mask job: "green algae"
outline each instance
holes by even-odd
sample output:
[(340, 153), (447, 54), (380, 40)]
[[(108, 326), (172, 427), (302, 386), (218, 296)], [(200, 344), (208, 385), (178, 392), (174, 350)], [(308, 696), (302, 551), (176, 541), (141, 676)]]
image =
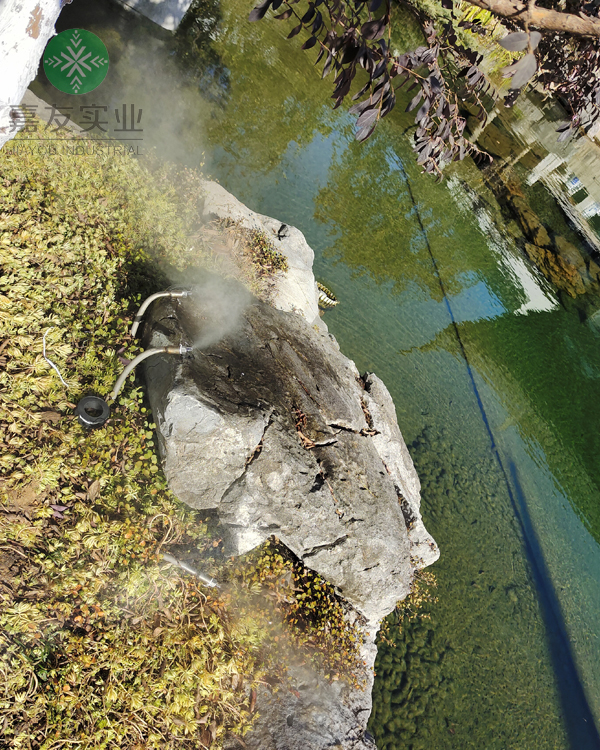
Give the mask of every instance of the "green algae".
[[(476, 456), (469, 462), (455, 454), (453, 443), (445, 434), (426, 427), (410, 448), (422, 482), (423, 510), (429, 529), (444, 549), (443, 539), (449, 539), (445, 553), (435, 567), (438, 584), (437, 603), (426, 608), (427, 619), (391, 618), (388, 637), (396, 644), (379, 643), (373, 713), (370, 724), (380, 750), (424, 750), (445, 737), (443, 748), (488, 748), (498, 750), (509, 748), (562, 748), (568, 745), (561, 721), (559, 697), (545, 643), (545, 633), (535, 589), (521, 552), (521, 543), (501, 473), (492, 457)], [(463, 685), (469, 685), (473, 701), (465, 700)]]

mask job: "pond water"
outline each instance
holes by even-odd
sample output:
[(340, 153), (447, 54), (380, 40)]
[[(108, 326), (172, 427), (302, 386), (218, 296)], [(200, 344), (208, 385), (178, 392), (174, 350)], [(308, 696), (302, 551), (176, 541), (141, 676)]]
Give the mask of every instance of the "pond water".
[[(202, 7), (203, 23), (188, 23), (175, 39), (107, 4), (91, 2), (66, 7), (58, 28), (84, 27), (100, 35), (109, 49), (111, 68), (103, 87), (72, 102), (47, 85), (41, 73), (33, 90), (61, 106), (101, 104), (109, 114), (124, 104), (143, 109), (143, 150), (156, 147), (161, 156), (203, 168), (253, 209), (299, 227), (316, 252), (315, 275), (335, 292), (342, 303), (324, 318), (346, 354), (384, 380), (394, 398), (400, 425), (421, 476), (424, 520), (442, 550), (434, 569), (439, 583), (430, 619), (390, 629), (396, 646), (381, 644), (370, 727), (381, 749), (531, 750), (599, 748), (600, 698), (600, 498), (599, 425), (600, 331), (584, 320), (577, 305), (559, 297), (517, 248), (518, 238), (478, 169), (468, 160), (448, 169), (441, 185), (418, 172), (410, 147), (412, 116), (403, 114), (403, 99), (366, 145), (354, 142), (352, 120), (343, 109), (331, 111), (329, 81), (321, 81), (311, 54), (299, 51), (302, 40), (285, 41), (289, 26), (275, 21), (247, 24), (248, 2), (225, 0)], [(527, 190), (543, 221), (582, 245), (540, 181)], [(396, 45), (419, 44), (417, 29), (404, 17)]]

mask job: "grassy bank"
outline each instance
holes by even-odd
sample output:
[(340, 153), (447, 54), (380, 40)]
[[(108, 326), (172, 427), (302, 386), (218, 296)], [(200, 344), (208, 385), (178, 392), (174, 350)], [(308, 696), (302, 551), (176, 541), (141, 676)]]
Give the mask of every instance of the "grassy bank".
[[(198, 263), (222, 271), (227, 244), (239, 255), (235, 271), (253, 290), (267, 293), (269, 275), (283, 266), (263, 236), (240, 233), (230, 226), (203, 228), (199, 221), (202, 198), (201, 174), (154, 165), (152, 173), (131, 158), (101, 153), (83, 156), (37, 153), (35, 143), (22, 139), (0, 152), (0, 440), (0, 748), (220, 748), (227, 737), (242, 737), (256, 712), (256, 687), (261, 680), (282, 684), (284, 670), (277, 668), (277, 649), (304, 647), (307, 657), (332, 678), (344, 676), (356, 660), (356, 635), (344, 627), (342, 607), (329, 586), (272, 544), (241, 565), (224, 559), (217, 525), (177, 501), (167, 488), (156, 451), (155, 428), (141, 387), (131, 375), (104, 428), (86, 433), (73, 415), (73, 407), (86, 392), (108, 394), (123, 366), (121, 357), (132, 359), (141, 349), (128, 332), (141, 300), (169, 285), (164, 269)], [(224, 593), (214, 596), (193, 577), (161, 561), (164, 552), (196, 558), (202, 570), (230, 582)], [(57, 366), (60, 376), (42, 355), (46, 336), (46, 356)], [(276, 617), (282, 625), (276, 632), (270, 627)]]

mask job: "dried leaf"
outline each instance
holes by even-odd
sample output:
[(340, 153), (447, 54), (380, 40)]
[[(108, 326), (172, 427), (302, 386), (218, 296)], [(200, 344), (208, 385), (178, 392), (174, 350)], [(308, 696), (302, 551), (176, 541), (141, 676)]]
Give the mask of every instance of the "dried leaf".
[(527, 48), (529, 41), (529, 35), (525, 32), (514, 32), (509, 34), (499, 41), (500, 46), (509, 51), (513, 52), (525, 50)]
[(60, 421), (62, 417), (62, 415), (55, 411), (41, 411), (43, 412), (38, 412), (36, 416), (41, 420), (53, 423), (56, 423)]
[(100, 493), (100, 482), (97, 478), (88, 488), (87, 492), (89, 499), (93, 502), (99, 497)]

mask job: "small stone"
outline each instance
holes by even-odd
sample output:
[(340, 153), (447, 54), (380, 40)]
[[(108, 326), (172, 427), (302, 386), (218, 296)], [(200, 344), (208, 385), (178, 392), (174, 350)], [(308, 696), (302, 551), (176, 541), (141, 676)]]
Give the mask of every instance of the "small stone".
[(585, 262), (581, 253), (577, 247), (563, 237), (561, 236), (555, 236), (555, 246), (558, 253), (566, 262), (574, 266), (578, 269), (585, 269)]

